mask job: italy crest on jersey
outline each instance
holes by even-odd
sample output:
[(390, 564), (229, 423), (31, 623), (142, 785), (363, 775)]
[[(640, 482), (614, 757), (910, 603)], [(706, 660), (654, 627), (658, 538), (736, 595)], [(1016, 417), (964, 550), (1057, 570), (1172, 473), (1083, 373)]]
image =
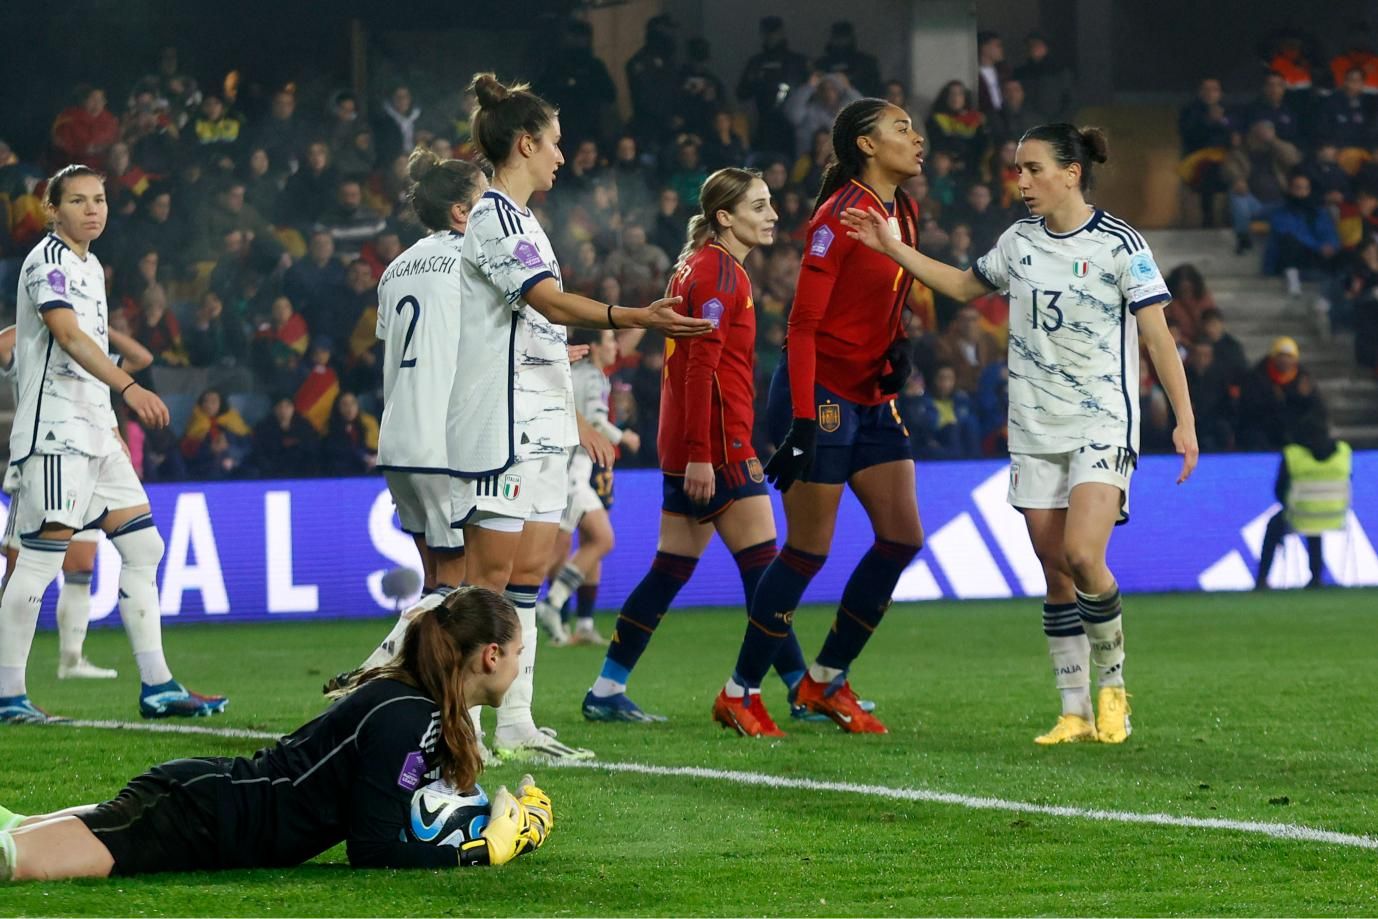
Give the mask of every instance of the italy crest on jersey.
[(513, 473), (509, 473), (502, 477), (501, 484), (502, 496), (507, 500), (514, 500), (519, 496), (521, 488), (521, 475)]
[(1089, 273), (1090, 264), (1089, 260), (1081, 259), (1074, 261), (1073, 269), (1075, 278), (1085, 278)]

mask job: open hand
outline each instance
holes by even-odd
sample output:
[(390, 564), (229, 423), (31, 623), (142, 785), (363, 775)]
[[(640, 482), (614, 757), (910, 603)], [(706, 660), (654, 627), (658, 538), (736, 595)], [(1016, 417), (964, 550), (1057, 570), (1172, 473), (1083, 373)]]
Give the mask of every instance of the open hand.
[(848, 227), (848, 236), (868, 247), (883, 254), (888, 254), (888, 246), (893, 239), (887, 217), (874, 209), (847, 208), (841, 218), (844, 225)]
[(672, 338), (696, 337), (712, 331), (714, 326), (708, 320), (686, 316), (676, 311), (675, 307), (683, 301), (681, 297), (659, 299), (641, 310), (640, 325), (645, 328), (654, 329)]

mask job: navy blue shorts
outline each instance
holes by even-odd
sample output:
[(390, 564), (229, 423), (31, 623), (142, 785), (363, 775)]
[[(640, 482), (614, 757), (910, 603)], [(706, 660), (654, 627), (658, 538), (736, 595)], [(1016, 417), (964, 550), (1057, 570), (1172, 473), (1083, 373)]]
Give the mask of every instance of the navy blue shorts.
[(735, 501), (755, 496), (768, 494), (761, 463), (756, 457), (733, 464), (726, 464), (715, 471), (715, 489), (713, 498), (706, 504), (697, 504), (688, 497), (683, 488), (683, 476), (664, 474), (663, 479), (663, 491), (662, 510), (669, 514), (694, 518), (701, 523), (707, 523), (723, 513)]
[[(908, 433), (892, 400), (874, 406), (858, 405), (815, 383), (816, 419), (818, 423), (816, 456), (811, 471), (800, 480), (820, 484), (844, 484), (856, 473), (873, 466), (900, 460), (913, 460), (913, 455)], [(767, 406), (768, 434), (777, 445), (782, 442), (794, 418), (786, 357), (779, 365), (772, 379)]]
[(592, 469), (589, 482), (605, 510), (611, 510), (614, 502), (614, 474), (613, 469), (594, 463)]

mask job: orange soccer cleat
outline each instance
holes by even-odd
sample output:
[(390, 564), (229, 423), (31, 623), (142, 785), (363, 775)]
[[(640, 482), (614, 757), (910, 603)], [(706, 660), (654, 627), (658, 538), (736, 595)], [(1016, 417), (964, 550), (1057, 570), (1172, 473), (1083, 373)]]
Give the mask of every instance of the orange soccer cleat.
[(713, 720), (743, 736), (752, 737), (783, 737), (787, 734), (779, 729), (762, 702), (759, 692), (749, 692), (742, 698), (730, 698), (723, 689), (715, 700), (712, 711)]
[(794, 703), (827, 716), (846, 732), (853, 733), (886, 734), (889, 730), (876, 717), (863, 709), (843, 674), (828, 684), (818, 682), (806, 673), (796, 688)]

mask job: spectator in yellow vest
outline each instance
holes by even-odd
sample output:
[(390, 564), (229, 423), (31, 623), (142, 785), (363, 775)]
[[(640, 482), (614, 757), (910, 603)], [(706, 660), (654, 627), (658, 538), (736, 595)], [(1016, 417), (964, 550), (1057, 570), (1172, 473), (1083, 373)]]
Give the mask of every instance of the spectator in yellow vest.
[(1269, 573), (1278, 547), (1288, 532), (1296, 532), (1306, 539), (1311, 576), (1307, 589), (1322, 587), (1323, 563), (1321, 533), (1344, 529), (1350, 506), (1350, 480), (1352, 472), (1352, 452), (1349, 443), (1332, 439), (1324, 415), (1313, 415), (1298, 426), (1297, 441), (1283, 448), (1283, 459), (1275, 486), (1275, 494), (1283, 506), (1267, 524), (1255, 589), (1267, 589)]

